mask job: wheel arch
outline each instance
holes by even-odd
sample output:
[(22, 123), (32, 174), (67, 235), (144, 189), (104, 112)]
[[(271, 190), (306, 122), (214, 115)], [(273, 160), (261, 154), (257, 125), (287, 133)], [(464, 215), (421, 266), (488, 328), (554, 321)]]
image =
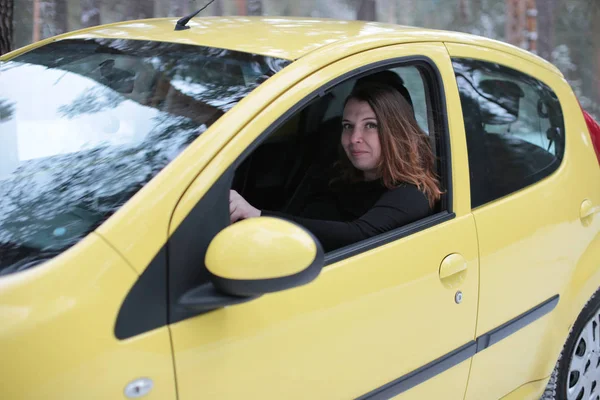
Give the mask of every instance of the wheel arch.
[(549, 328), (542, 339), (544, 354), (540, 354), (539, 370), (545, 378), (549, 378), (568, 338), (569, 333), (583, 309), (588, 302), (600, 287), (600, 231), (587, 246), (583, 255), (578, 261), (570, 277), (566, 282), (560, 295), (559, 303), (551, 316)]

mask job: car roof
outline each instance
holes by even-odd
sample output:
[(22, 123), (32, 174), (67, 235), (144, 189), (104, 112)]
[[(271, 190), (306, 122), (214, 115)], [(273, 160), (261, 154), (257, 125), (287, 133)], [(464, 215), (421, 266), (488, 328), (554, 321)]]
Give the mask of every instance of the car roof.
[(160, 18), (122, 22), (98, 26), (65, 34), (53, 39), (87, 38), (91, 37), (148, 40), (215, 47), (281, 58), (289, 60), (296, 60), (318, 49), (335, 44), (345, 45), (356, 39), (372, 35), (398, 36), (398, 42), (436, 41), (472, 44), (506, 52), (528, 60), (559, 73), (558, 69), (538, 56), (514, 46), (501, 42), (469, 34), (373, 22), (310, 18), (282, 17), (256, 17), (239, 16), (235, 17), (197, 17), (188, 22), (189, 30), (174, 31), (177, 18)]

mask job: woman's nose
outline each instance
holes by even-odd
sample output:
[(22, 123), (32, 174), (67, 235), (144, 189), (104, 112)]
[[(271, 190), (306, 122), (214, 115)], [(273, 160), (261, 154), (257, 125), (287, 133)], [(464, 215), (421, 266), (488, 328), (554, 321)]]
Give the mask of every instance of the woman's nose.
[(358, 143), (363, 141), (363, 137), (362, 132), (359, 128), (355, 128), (352, 133), (351, 137), (350, 138), (351, 143)]

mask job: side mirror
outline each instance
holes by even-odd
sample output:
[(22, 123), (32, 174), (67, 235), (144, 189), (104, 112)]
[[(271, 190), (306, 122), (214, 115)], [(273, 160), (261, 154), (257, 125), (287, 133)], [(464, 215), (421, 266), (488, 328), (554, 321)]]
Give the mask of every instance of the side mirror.
[(309, 283), (317, 277), (324, 265), (324, 255), (322, 247), (316, 238), (304, 228), (292, 222), (272, 217), (259, 217), (240, 221), (224, 229), (216, 235), (209, 245), (205, 259), (205, 264), (211, 275), (211, 280), (215, 287), (224, 293), (235, 296), (255, 296), (271, 292), (279, 291)]

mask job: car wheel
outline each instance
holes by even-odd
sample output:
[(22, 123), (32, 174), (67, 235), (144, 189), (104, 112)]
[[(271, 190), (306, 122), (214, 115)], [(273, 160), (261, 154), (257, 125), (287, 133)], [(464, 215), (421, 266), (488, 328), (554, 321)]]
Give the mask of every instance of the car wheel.
[(600, 289), (592, 297), (584, 307), (572, 328), (550, 379), (542, 400), (600, 400)]

